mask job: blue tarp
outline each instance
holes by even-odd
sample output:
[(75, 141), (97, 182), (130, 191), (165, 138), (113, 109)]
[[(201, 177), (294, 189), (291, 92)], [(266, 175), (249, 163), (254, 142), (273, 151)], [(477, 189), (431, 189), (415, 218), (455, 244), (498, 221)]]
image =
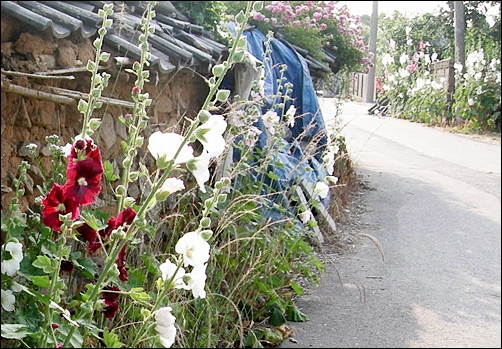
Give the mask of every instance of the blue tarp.
[[(262, 181), (278, 192), (288, 190), (294, 183), (298, 184), (298, 179), (304, 179), (314, 186), (318, 181), (323, 181), (328, 174), (322, 165), (322, 156), (327, 144), (326, 128), (306, 60), (292, 48), (287, 42), (275, 38), (270, 41), (271, 52), (266, 56), (270, 59), (264, 61), (265, 43), (269, 40), (263, 33), (256, 29), (244, 31), (247, 41), (247, 50), (264, 65), (265, 82), (264, 87), (264, 95), (269, 98), (262, 109), (263, 115), (273, 106), (273, 96), (277, 95), (278, 89), (278, 80), (281, 76), (281, 65), (286, 64), (288, 68), (282, 74), (285, 79), (282, 84), (289, 82), (293, 85), (293, 92), (289, 96), (292, 100), (286, 102), (283, 110), (287, 111), (292, 103), (296, 109), (296, 115), (294, 127), (290, 127), (291, 136), (284, 140), (284, 146), (274, 155), (281, 166), (271, 166), (268, 170), (275, 174), (276, 180), (271, 181), (268, 176), (257, 174), (257, 179)], [(256, 146), (262, 150), (267, 141), (267, 134), (261, 118), (256, 125), (262, 132)], [(309, 149), (315, 149), (315, 155), (306, 157), (300, 144), (309, 144)], [(329, 196), (325, 199), (320, 200), (326, 207), (329, 203)], [(239, 160), (239, 153), (235, 151), (234, 160)], [(282, 120), (282, 110), (275, 110)], [(272, 211), (268, 214), (273, 217), (279, 214)]]
[[(287, 68), (283, 76), (287, 79), (282, 84), (289, 82), (293, 84), (293, 91), (290, 96), (293, 100), (294, 105), (297, 110), (297, 115), (301, 115), (301, 118), (296, 118), (295, 125), (291, 128), (292, 134), (290, 142), (294, 141), (305, 142), (309, 143), (313, 141), (319, 142), (316, 154), (316, 160), (321, 161), (322, 153), (327, 143), (327, 139), (325, 133), (325, 126), (314, 87), (307, 64), (304, 58), (295, 51), (287, 42), (277, 39), (272, 40), (270, 44), (271, 52), (268, 56), (271, 59), (264, 63), (265, 42), (269, 39), (257, 29), (254, 29), (243, 32), (247, 39), (247, 49), (253, 56), (264, 64), (265, 74), (265, 83), (264, 87), (265, 95), (270, 98), (270, 104), (264, 107), (264, 113), (270, 108), (273, 96), (277, 95), (278, 89), (278, 85), (277, 81), (280, 77), (280, 65), (286, 64)], [(286, 102), (284, 110), (287, 111), (292, 102)], [(280, 110), (276, 110), (281, 117)], [(319, 134), (324, 135), (318, 139)]]

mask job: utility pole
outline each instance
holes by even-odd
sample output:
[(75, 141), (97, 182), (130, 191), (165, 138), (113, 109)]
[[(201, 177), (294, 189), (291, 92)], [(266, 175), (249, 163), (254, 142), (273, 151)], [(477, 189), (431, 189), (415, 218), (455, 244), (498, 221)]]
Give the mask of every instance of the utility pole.
[(371, 18), (370, 29), (370, 33), (369, 52), (373, 52), (375, 56), (374, 56), (373, 60), (373, 67), (369, 70), (365, 102), (370, 103), (374, 103), (375, 85), (375, 76), (376, 66), (374, 62), (376, 62), (376, 43), (377, 39), (378, 17), (378, 1), (373, 1), (372, 13)]
[[(465, 71), (465, 28), (464, 9), (464, 5), (462, 1), (454, 1), (454, 14), (455, 36), (455, 63), (461, 65), (462, 69), (458, 74), (454, 74), (454, 91), (460, 86), (461, 80)], [(461, 122), (460, 117), (458, 114), (458, 110), (455, 110), (455, 121), (459, 123)]]
[(465, 36), (465, 28), (464, 9), (464, 5), (462, 1), (454, 1), (454, 12), (455, 34), (455, 62), (462, 65), (462, 76), (465, 71), (465, 42), (464, 44)]

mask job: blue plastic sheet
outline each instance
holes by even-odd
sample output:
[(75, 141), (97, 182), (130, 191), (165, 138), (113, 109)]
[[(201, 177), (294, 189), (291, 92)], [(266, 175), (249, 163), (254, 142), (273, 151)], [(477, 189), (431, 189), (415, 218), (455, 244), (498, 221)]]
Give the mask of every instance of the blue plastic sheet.
[[(322, 165), (322, 156), (327, 144), (327, 137), (325, 125), (306, 60), (292, 48), (287, 42), (275, 38), (269, 42), (271, 51), (268, 55), (269, 60), (264, 60), (265, 44), (269, 40), (263, 33), (256, 29), (244, 31), (247, 41), (247, 50), (257, 59), (263, 63), (265, 79), (264, 94), (268, 99), (261, 111), (264, 115), (273, 105), (273, 98), (278, 92), (278, 80), (281, 76), (280, 68), (284, 63), (288, 67), (282, 75), (285, 79), (282, 83), (291, 82), (293, 91), (289, 96), (293, 99), (285, 103), (284, 111), (288, 110), (292, 103), (296, 109), (296, 115), (294, 127), (290, 127), (290, 136), (284, 140), (284, 146), (274, 154), (275, 160), (282, 166), (274, 166), (273, 161), (268, 171), (273, 173), (277, 177), (273, 181), (266, 175), (256, 174), (256, 178), (266, 184), (276, 192), (286, 192), (292, 184), (298, 184), (300, 179), (304, 179), (314, 187), (317, 182), (322, 181), (329, 175)], [(256, 125), (262, 132), (256, 146), (262, 150), (267, 142), (267, 134), (261, 118)], [(302, 145), (309, 144), (309, 149), (315, 149), (313, 156), (305, 156)], [(280, 214), (272, 209), (267, 214), (273, 218), (280, 218)], [(323, 205), (328, 206), (329, 202), (329, 195), (324, 199), (320, 199)], [(275, 109), (282, 121), (284, 116), (281, 109)], [(234, 154), (234, 161), (239, 160), (239, 153), (237, 150)], [(277, 201), (281, 200), (279, 195)]]

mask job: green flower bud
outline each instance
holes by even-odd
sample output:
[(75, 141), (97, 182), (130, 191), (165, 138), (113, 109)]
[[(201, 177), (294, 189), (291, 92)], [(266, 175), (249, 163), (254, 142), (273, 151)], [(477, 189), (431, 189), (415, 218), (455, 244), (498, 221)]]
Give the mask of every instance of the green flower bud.
[(126, 197), (124, 200), (124, 204), (125, 208), (130, 208), (134, 205), (135, 201), (135, 199), (131, 197)]
[(119, 276), (120, 274), (120, 272), (115, 262), (110, 269), (108, 274), (111, 278), (115, 278)]
[(225, 70), (225, 68), (223, 64), (217, 64), (219, 65), (215, 65), (212, 69), (212, 72), (215, 77), (220, 77), (224, 74)]
[(228, 98), (230, 94), (230, 91), (228, 90), (219, 90), (216, 95), (216, 100), (221, 102), (225, 102)]
[(110, 236), (110, 238), (112, 241), (118, 239), (124, 239), (126, 236), (126, 232), (122, 230), (124, 229), (122, 227), (116, 228), (118, 229), (113, 230)]
[(91, 130), (95, 131), (98, 130), (101, 125), (102, 122), (99, 119), (95, 118), (91, 118), (89, 121), (88, 126)]
[(92, 308), (91, 305), (86, 302), (81, 304), (80, 309), (83, 313), (90, 313), (92, 312)]
[(100, 56), (100, 61), (105, 62), (107, 62), (109, 60), (110, 56), (110, 54), (106, 52), (102, 52)]
[(212, 236), (213, 235), (213, 231), (211, 230), (204, 230), (200, 232), (200, 234), (204, 240), (208, 241)]
[(164, 169), (171, 165), (173, 162), (173, 160), (166, 160), (166, 157), (164, 156), (160, 157), (156, 160), (156, 165), (158, 169)]
[(198, 118), (200, 122), (204, 123), (208, 121), (211, 116), (211, 113), (209, 111), (205, 110), (201, 110), (198, 114)]
[(263, 8), (263, 1), (258, 1), (254, 2), (253, 6), (253, 10), (257, 12), (261, 11)]
[(140, 313), (144, 320), (149, 319), (147, 318), (151, 315), (151, 311), (147, 310), (149, 309), (143, 308), (140, 311)]
[(129, 173), (129, 182), (136, 182), (138, 180), (139, 176), (139, 172), (138, 171), (134, 171)]
[(126, 194), (126, 190), (124, 186), (122, 185), (118, 185), (116, 188), (116, 194), (119, 196), (124, 196)]
[(220, 204), (224, 203), (227, 199), (227, 194), (219, 194), (217, 200), (218, 204)]
[(205, 217), (201, 219), (200, 224), (199, 224), (202, 229), (206, 229), (210, 227), (211, 223), (211, 219), (209, 217)]

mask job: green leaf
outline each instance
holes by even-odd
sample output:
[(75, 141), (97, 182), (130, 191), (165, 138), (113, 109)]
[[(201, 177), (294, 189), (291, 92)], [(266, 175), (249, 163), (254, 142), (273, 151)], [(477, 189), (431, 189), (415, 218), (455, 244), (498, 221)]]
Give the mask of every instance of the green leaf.
[(132, 299), (140, 303), (144, 303), (150, 300), (151, 298), (144, 290), (143, 288), (139, 287), (135, 288), (132, 288), (130, 292), (131, 292), (130, 295)]
[(6, 324), (2, 323), (1, 328), (1, 336), (2, 338), (11, 339), (22, 339), (28, 335), (33, 333), (28, 330), (26, 325), (18, 324)]
[(289, 321), (300, 322), (304, 322), (308, 321), (308, 317), (297, 308), (292, 301), (291, 302), (290, 300), (286, 306), (286, 319)]
[(277, 330), (265, 329), (263, 333), (263, 340), (267, 341), (267, 342), (271, 343), (271, 344), (274, 348), (283, 342), (283, 337), (281, 332)]
[(77, 266), (82, 268), (82, 271), (85, 276), (91, 279), (93, 279), (96, 274), (98, 273), (99, 269), (97, 265), (94, 261), (89, 258), (82, 257), (75, 260), (73, 261), (78, 264)]
[[(73, 334), (70, 340), (70, 344), (72, 348), (83, 348), (83, 338), (80, 332), (79, 328), (77, 328), (73, 333)], [(65, 323), (60, 327), (58, 329), (65, 338), (69, 334), (70, 330), (73, 326), (69, 325)]]
[(269, 319), (269, 324), (273, 326), (280, 326), (286, 323), (286, 319), (280, 307), (278, 306), (273, 306), (271, 310), (271, 313)]
[(263, 330), (259, 329), (254, 329), (248, 333), (245, 339), (244, 343), (244, 347), (247, 348), (263, 348), (263, 346), (260, 341), (262, 339), (263, 335)]
[(124, 345), (119, 341), (117, 333), (116, 335), (113, 330), (109, 333), (108, 328), (105, 328), (103, 334), (103, 341), (107, 348), (120, 348)]
[(54, 273), (57, 269), (56, 265), (56, 261), (50, 259), (49, 257), (45, 256), (37, 256), (37, 260), (36, 260), (31, 264), (35, 267), (42, 269), (45, 273), (50, 274)]
[(34, 285), (42, 288), (46, 288), (50, 287), (51, 283), (48, 275), (43, 275), (45, 276), (33, 276), (30, 278)]
[(304, 294), (303, 289), (299, 284), (294, 281), (291, 281), (290, 285), (291, 287), (297, 295), (302, 296)]
[(267, 174), (267, 175), (271, 180), (276, 181), (279, 179), (278, 175), (277, 175), (271, 171), (270, 170)]

